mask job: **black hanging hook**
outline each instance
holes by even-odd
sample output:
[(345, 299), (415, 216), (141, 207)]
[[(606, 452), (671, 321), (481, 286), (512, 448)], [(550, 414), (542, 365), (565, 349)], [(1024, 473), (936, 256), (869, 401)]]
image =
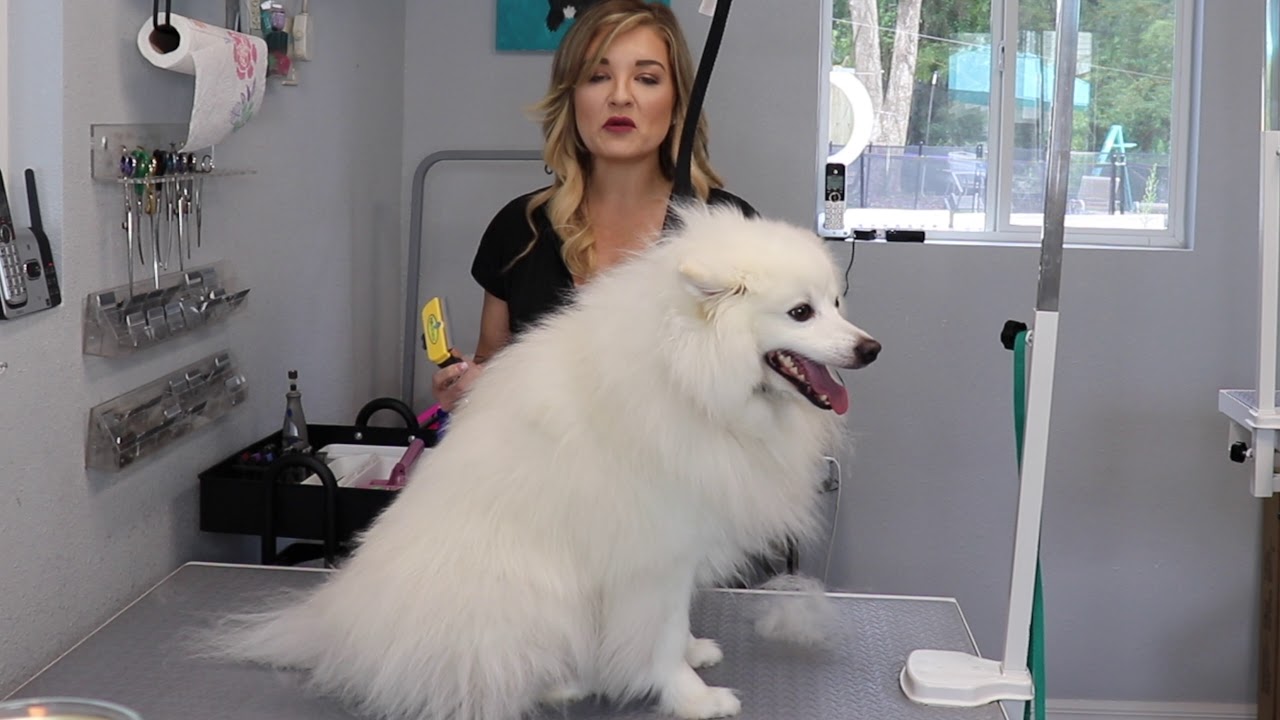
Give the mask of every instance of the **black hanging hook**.
[(153, 30), (150, 36), (150, 40), (153, 46), (162, 53), (172, 52), (179, 47), (181, 40), (180, 32), (171, 24), (171, 0), (165, 0), (165, 23), (159, 23), (159, 0), (153, 0)]
[[(153, 29), (159, 29), (159, 0), (153, 0)], [(171, 0), (165, 0), (165, 26), (169, 26), (171, 23)]]

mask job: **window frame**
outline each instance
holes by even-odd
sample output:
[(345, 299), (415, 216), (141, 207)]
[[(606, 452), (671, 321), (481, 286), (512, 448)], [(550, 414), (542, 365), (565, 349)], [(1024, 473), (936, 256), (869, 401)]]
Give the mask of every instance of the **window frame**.
[[(1175, 0), (1175, 18), (1170, 137), (1169, 186), (1170, 209), (1166, 229), (1141, 229), (1064, 227), (1064, 245), (1079, 247), (1114, 247), (1130, 249), (1192, 249), (1190, 204), (1194, 201), (1193, 175), (1194, 149), (1191, 132), (1193, 87), (1199, 70), (1195, 25), (1203, 10), (1203, 0)], [(995, 169), (993, 182), (987, 182), (985, 201), (989, 211), (985, 230), (925, 229), (927, 242), (961, 245), (1007, 246), (1039, 245), (1042, 225), (1014, 225), (1009, 217), (1013, 190), (1013, 166), (1014, 109), (1008, 101), (1016, 89), (1016, 65), (1004, 72), (1001, 56), (1009, 48), (1016, 55), (1019, 25), (1018, 14), (1019, 0), (992, 0), (992, 39), (991, 88), (1000, 87), (1002, 92), (991, 94), (987, 135), (988, 163)], [(823, 230), (824, 194), (823, 187), (829, 137), (834, 3), (848, 0), (823, 0), (819, 49), (820, 84), (819, 103), (819, 124), (816, 145), (814, 227), (819, 234), (830, 237), (832, 232)]]

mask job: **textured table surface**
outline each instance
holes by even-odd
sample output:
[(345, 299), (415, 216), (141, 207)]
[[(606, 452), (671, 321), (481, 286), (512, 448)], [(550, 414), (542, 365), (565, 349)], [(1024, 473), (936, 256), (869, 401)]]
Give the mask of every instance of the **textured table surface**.
[[(136, 710), (146, 720), (261, 720), (349, 720), (355, 717), (332, 701), (303, 692), (297, 674), (190, 659), (179, 638), (224, 608), (243, 608), (242, 600), (276, 588), (300, 588), (319, 581), (324, 573), (302, 569), (195, 563), (184, 565), (59, 659), (10, 695), (10, 699), (44, 696), (82, 696), (113, 701)], [(710, 591), (697, 598), (691, 618), (695, 635), (717, 639), (726, 654), (721, 665), (699, 671), (709, 683), (735, 688), (742, 702), (741, 718), (765, 720), (921, 719), (930, 720), (1005, 719), (998, 705), (961, 709), (918, 706), (904, 698), (897, 677), (910, 650), (926, 648), (975, 652), (958, 606), (953, 600), (837, 594), (830, 596), (839, 621), (827, 649), (808, 649), (764, 639), (754, 631), (753, 621), (778, 596), (758, 591)], [(565, 710), (548, 708), (541, 716), (577, 720), (653, 720), (664, 717), (645, 704), (619, 708), (585, 700)]]

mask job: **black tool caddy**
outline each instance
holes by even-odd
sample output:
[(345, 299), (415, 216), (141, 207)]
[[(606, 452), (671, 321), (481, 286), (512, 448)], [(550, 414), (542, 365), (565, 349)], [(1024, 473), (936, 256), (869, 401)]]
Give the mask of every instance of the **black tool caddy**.
[[(395, 489), (339, 486), (332, 470), (312, 452), (279, 454), (282, 434), (280, 430), (241, 449), (199, 474), (199, 529), (206, 532), (254, 535), (261, 537), (261, 563), (267, 565), (292, 565), (323, 557), (327, 567), (333, 567), (355, 534), (367, 528), (374, 518), (398, 495)], [(420, 427), (410, 407), (395, 398), (377, 398), (360, 409), (354, 425), (306, 424), (311, 448), (318, 449), (333, 445), (355, 445), (409, 447), (417, 438), (429, 449), (438, 443), (437, 431)], [(406, 421), (403, 428), (368, 426), (369, 417), (381, 410), (393, 411)], [(300, 540), (278, 552), (277, 538)], [(320, 480), (320, 484), (304, 484), (300, 481), (314, 473)]]

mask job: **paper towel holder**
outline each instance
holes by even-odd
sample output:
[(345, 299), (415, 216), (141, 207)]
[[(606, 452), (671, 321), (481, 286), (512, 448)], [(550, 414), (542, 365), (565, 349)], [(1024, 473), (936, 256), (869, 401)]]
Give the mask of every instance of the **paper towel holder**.
[(149, 38), (152, 45), (158, 50), (165, 54), (175, 51), (180, 45), (180, 34), (171, 24), (171, 0), (165, 0), (165, 21), (162, 25), (159, 21), (159, 0), (153, 0), (153, 30)]

